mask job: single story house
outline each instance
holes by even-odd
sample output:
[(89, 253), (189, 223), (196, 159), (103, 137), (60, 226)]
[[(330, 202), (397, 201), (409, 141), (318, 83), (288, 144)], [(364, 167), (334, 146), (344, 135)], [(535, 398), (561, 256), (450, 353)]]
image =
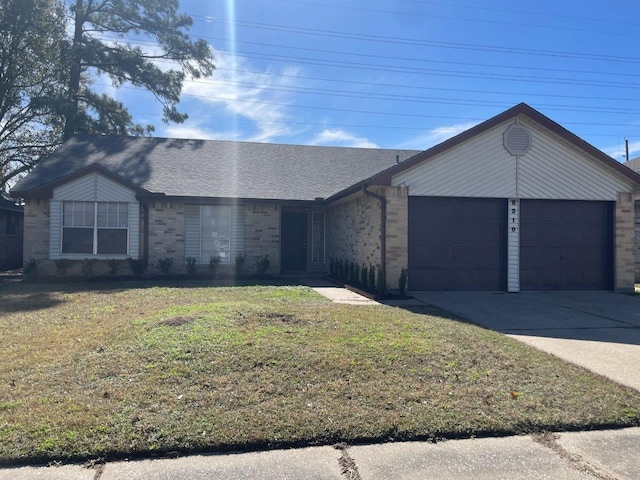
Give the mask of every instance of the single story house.
[(230, 268), (238, 254), (246, 255), (248, 267), (267, 254), (271, 262), (268, 273), (327, 272), (331, 258), (383, 269), (387, 289), (396, 289), (402, 269), (407, 269), (409, 290), (476, 290), (517, 292), (523, 290), (633, 290), (634, 280), (634, 202), (640, 186), (640, 176), (527, 105), (520, 104), (426, 151), (343, 148), (155, 138), (78, 135), (67, 142), (12, 189), (12, 196), (25, 199), (25, 261), (34, 258), (46, 269), (57, 259), (146, 259), (151, 267), (160, 259), (171, 257), (178, 271), (190, 256), (203, 268), (216, 255)]
[(23, 208), (0, 193), (0, 271), (10, 270), (20, 268), (23, 262)]

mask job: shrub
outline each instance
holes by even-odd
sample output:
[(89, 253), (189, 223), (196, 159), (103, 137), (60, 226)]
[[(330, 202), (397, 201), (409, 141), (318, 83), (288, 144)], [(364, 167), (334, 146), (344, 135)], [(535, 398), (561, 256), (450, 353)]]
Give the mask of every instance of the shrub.
[(156, 264), (156, 268), (163, 274), (161, 275), (167, 276), (171, 273), (171, 269), (173, 264), (173, 258), (169, 257), (164, 257), (166, 258), (159, 258)]
[(245, 263), (246, 259), (246, 255), (242, 253), (238, 253), (235, 258), (235, 264), (236, 274), (240, 276), (244, 273)]
[(270, 265), (269, 257), (268, 255), (264, 255), (264, 256), (256, 260), (257, 267), (257, 271), (258, 275), (264, 275)]
[(144, 274), (148, 266), (147, 260), (128, 258), (129, 265), (134, 276), (138, 277)]
[(66, 275), (66, 274), (68, 270), (71, 266), (73, 262), (71, 260), (67, 259), (59, 259), (54, 261), (56, 268), (56, 275), (60, 275), (61, 276)]
[(221, 262), (221, 257), (218, 255), (214, 256), (211, 256), (209, 261), (208, 268), (210, 273), (212, 277), (215, 277), (219, 266)]
[(361, 270), (361, 278), (360, 282), (363, 287), (365, 288), (367, 287), (368, 277), (368, 270), (367, 266), (363, 264)]
[(192, 257), (187, 257), (186, 260), (186, 264), (187, 274), (190, 276), (194, 276), (197, 272), (197, 262), (196, 258)]
[(404, 268), (402, 268), (399, 279), (399, 293), (401, 296), (405, 296), (406, 292), (407, 282), (407, 270)]
[(30, 257), (29, 261), (24, 264), (23, 270), (23, 274), (29, 279), (37, 277), (40, 262), (32, 257)]
[(96, 259), (84, 259), (82, 262), (81, 271), (83, 276), (88, 278), (92, 276), (94, 267), (97, 261)]
[[(380, 294), (384, 294), (386, 287), (385, 277), (385, 273), (383, 268), (379, 266), (378, 268), (377, 283), (378, 287), (378, 291)], [(372, 291), (375, 291), (375, 288), (372, 288)]]
[(376, 270), (375, 266), (371, 265), (370, 264), (369, 271), (369, 277), (368, 279), (367, 288), (371, 290), (371, 291), (375, 291), (375, 286)]
[(107, 264), (109, 269), (109, 273), (112, 275), (116, 275), (118, 272), (120, 265), (121, 262), (119, 260), (111, 259), (107, 261)]

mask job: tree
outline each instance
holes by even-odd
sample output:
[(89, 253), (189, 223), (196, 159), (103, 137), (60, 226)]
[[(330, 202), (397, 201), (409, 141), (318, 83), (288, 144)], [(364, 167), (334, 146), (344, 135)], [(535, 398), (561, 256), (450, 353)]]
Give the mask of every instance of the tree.
[(63, 125), (60, 117), (51, 110), (49, 101), (61, 94), (60, 46), (65, 39), (65, 20), (63, 4), (58, 0), (0, 0), (0, 192), (6, 191), (9, 184), (34, 166), (41, 157), (49, 153), (60, 143)]
[(154, 126), (136, 124), (124, 104), (95, 88), (97, 79), (108, 78), (116, 88), (128, 84), (148, 90), (163, 106), (163, 122), (183, 122), (188, 116), (178, 111), (177, 106), (185, 77), (198, 78), (211, 74), (214, 68), (210, 46), (203, 40), (192, 41), (187, 33), (193, 22), (189, 16), (178, 13), (179, 0), (0, 0), (0, 191), (35, 165), (63, 141), (80, 132), (108, 134), (144, 135), (152, 131)]
[[(186, 32), (192, 24), (192, 18), (178, 12), (179, 0), (74, 0), (75, 4), (70, 7), (74, 21), (73, 35), (64, 54), (69, 69), (66, 96), (60, 100), (61, 114), (65, 119), (63, 141), (78, 132), (129, 134), (142, 134), (153, 128), (134, 124), (131, 116), (123, 104), (105, 94), (99, 94), (91, 89), (91, 81), (96, 75), (103, 74), (109, 77), (114, 86), (119, 87), (126, 83), (145, 88), (163, 104), (164, 122), (182, 122), (188, 117), (177, 110), (176, 106), (179, 101), (183, 82), (186, 75), (197, 78), (211, 74), (213, 70), (212, 55), (208, 44), (203, 40), (192, 42)], [(153, 41), (147, 50), (129, 43), (132, 37), (136, 38), (136, 43)], [(167, 64), (175, 68), (164, 69)]]

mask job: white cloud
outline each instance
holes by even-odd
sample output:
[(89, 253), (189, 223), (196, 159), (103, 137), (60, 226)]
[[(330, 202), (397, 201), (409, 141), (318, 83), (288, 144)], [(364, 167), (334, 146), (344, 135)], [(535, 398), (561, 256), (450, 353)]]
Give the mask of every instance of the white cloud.
[[(616, 159), (625, 161), (626, 157), (626, 148), (624, 144), (618, 146), (606, 148), (602, 150), (608, 155)], [(629, 153), (630, 159), (640, 156), (640, 141), (635, 142), (629, 142)]]
[(311, 145), (323, 145), (340, 146), (362, 148), (379, 148), (378, 145), (365, 138), (356, 136), (341, 129), (325, 129), (325, 130), (315, 135), (313, 139), (310, 142)]
[(477, 122), (467, 122), (447, 126), (443, 126), (428, 130), (409, 140), (397, 146), (398, 148), (423, 150), (429, 148), (442, 142), (477, 125)]
[[(216, 115), (216, 110), (223, 109), (225, 115), (231, 115), (229, 122), (229, 132), (225, 133), (225, 138), (234, 137), (247, 141), (268, 142), (278, 137), (292, 133), (291, 127), (285, 123), (289, 118), (286, 107), (293, 102), (293, 93), (285, 90), (296, 85), (299, 69), (295, 67), (286, 67), (278, 71), (268, 70), (255, 74), (256, 69), (241, 57), (231, 57), (217, 51), (215, 57), (216, 71), (207, 79), (192, 79), (184, 82), (183, 92), (191, 102), (195, 100), (201, 104), (206, 114), (193, 114), (201, 116), (208, 114), (213, 117), (222, 115)], [(258, 132), (247, 135), (242, 133), (243, 128), (233, 126), (233, 117), (251, 122)], [(269, 75), (274, 72), (280, 75)]]

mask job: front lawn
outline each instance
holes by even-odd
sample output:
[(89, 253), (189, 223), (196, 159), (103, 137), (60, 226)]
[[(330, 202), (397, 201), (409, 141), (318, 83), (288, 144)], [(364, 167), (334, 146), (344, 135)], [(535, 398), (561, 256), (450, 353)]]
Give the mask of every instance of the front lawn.
[(301, 286), (212, 287), (200, 282), (165, 283), (118, 282), (68, 285), (12, 283), (0, 287), (0, 463), (61, 459), (118, 458), (167, 453), (257, 449), (287, 446), (472, 436), (640, 424), (640, 393), (520, 344), (504, 336), (442, 315), (435, 309), (415, 313), (393, 307), (336, 305)]

